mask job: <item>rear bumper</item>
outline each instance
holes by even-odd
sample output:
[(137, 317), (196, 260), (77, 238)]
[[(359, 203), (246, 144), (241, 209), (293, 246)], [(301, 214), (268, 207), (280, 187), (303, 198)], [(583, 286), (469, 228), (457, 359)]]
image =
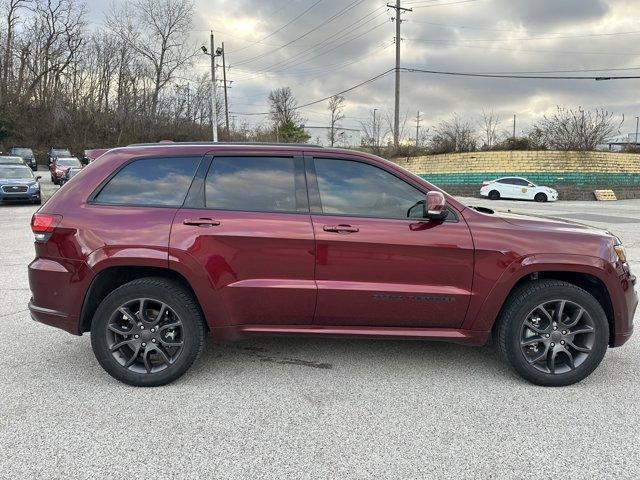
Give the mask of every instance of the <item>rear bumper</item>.
[(28, 306), (30, 313), (32, 319), (40, 323), (59, 328), (75, 335), (81, 335), (78, 326), (78, 319), (71, 316), (66, 313), (34, 305), (33, 300), (29, 302)]
[(29, 306), (31, 317), (38, 322), (62, 329), (77, 336), (81, 334), (79, 318), (87, 287), (92, 278), (92, 272), (84, 262), (71, 260), (37, 258), (28, 266), (28, 276), (32, 296)]

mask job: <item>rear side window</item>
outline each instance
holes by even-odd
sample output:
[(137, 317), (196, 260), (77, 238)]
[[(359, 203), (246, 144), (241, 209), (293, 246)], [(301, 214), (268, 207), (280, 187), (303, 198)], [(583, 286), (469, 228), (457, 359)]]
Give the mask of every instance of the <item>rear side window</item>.
[[(206, 179), (205, 189), (206, 195), (206, 207), (214, 209), (269, 212), (295, 212), (299, 211), (296, 200), (296, 171), (294, 159), (289, 157), (216, 157), (213, 161)], [(300, 211), (306, 211), (301, 204)]]
[(155, 206), (178, 207), (182, 205), (192, 181), (197, 167), (200, 161), (200, 157), (179, 157), (175, 158), (161, 158), (136, 160), (128, 164), (115, 174), (102, 189), (95, 198), (94, 203), (145, 206)]

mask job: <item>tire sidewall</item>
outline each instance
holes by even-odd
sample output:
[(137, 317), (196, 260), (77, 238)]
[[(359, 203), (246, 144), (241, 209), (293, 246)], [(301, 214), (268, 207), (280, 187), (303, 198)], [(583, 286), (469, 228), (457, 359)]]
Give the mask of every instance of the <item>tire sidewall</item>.
[[(145, 284), (134, 281), (115, 290), (104, 299), (99, 306), (93, 318), (91, 330), (91, 341), (95, 356), (103, 368), (113, 377), (125, 383), (136, 386), (160, 386), (171, 382), (179, 377), (188, 369), (198, 356), (202, 347), (204, 331), (201, 317), (198, 311), (194, 311), (193, 305), (185, 302), (184, 291), (181, 296), (177, 288), (181, 288), (168, 282), (162, 288), (162, 282), (149, 282)], [(131, 371), (124, 368), (112, 355), (107, 344), (106, 331), (109, 320), (117, 308), (128, 302), (139, 298), (147, 298), (160, 301), (171, 307), (182, 321), (183, 339), (184, 344), (180, 355), (171, 366), (157, 373), (144, 374)]]
[[(505, 319), (505, 331), (504, 346), (507, 359), (514, 369), (526, 379), (538, 385), (551, 386), (564, 386), (579, 382), (593, 372), (603, 358), (608, 347), (609, 335), (609, 327), (606, 315), (598, 301), (585, 291), (573, 286), (558, 285), (544, 288), (527, 296), (525, 301), (514, 304), (508, 319)], [(528, 363), (523, 354), (520, 347), (521, 335), (521, 328), (527, 315), (538, 305), (555, 299), (571, 301), (583, 307), (590, 315), (595, 325), (595, 338), (592, 350), (584, 362), (572, 371), (561, 374), (552, 374), (540, 372)]]

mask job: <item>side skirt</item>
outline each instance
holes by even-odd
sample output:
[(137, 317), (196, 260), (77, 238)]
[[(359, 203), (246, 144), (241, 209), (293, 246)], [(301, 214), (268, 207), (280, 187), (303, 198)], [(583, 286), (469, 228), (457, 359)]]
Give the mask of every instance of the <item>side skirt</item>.
[(272, 336), (276, 335), (295, 336), (349, 337), (378, 338), (421, 339), (436, 341), (443, 341), (476, 346), (485, 345), (490, 335), (490, 331), (475, 331), (445, 328), (407, 328), (385, 327), (337, 326), (297, 325), (276, 326), (272, 325), (242, 325), (240, 326), (213, 328), (212, 333), (213, 337), (220, 340), (233, 340), (245, 338), (251, 336)]

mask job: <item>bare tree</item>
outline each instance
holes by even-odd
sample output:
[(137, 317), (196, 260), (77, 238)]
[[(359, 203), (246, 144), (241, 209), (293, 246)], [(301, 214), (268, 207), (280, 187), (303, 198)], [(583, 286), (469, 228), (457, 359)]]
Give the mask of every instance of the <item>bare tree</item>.
[(498, 131), (501, 121), (500, 117), (496, 115), (493, 111), (487, 113), (483, 108), (482, 112), (482, 116), (479, 122), (479, 126), (481, 133), (482, 149), (492, 149), (500, 140)]
[(360, 122), (361, 127), (363, 134), (361, 141), (363, 146), (371, 148), (374, 153), (379, 154), (380, 152), (381, 130), (381, 115), (377, 114), (376, 110), (372, 109), (370, 112), (370, 118)]
[(19, 20), (19, 12), (30, 4), (31, 0), (6, 0), (3, 4), (6, 21), (5, 47), (4, 49), (0, 85), (0, 103), (3, 102), (7, 94), (9, 76), (12, 71), (13, 63), (14, 33), (16, 27)]
[(270, 106), (270, 116), (272, 121), (276, 127), (289, 123), (295, 124), (302, 123), (302, 119), (297, 108), (297, 101), (290, 87), (283, 87), (271, 91), (268, 97), (268, 101)]
[(164, 87), (175, 79), (176, 72), (190, 62), (196, 54), (196, 48), (189, 41), (189, 33), (194, 12), (194, 6), (192, 0), (137, 0), (120, 6), (114, 4), (106, 17), (107, 26), (148, 62), (152, 75), (151, 114), (156, 116), (160, 94)]
[(435, 127), (429, 146), (430, 151), (435, 154), (474, 151), (477, 146), (477, 137), (473, 127), (469, 122), (462, 120), (456, 113), (450, 119), (442, 122)]
[(336, 128), (341, 121), (345, 118), (344, 111), (344, 106), (345, 100), (343, 96), (336, 95), (332, 97), (329, 101), (328, 107), (330, 114), (330, 129), (328, 133), (328, 137), (331, 147), (335, 145), (338, 135), (336, 131)]
[(618, 131), (622, 125), (614, 122), (612, 113), (602, 109), (586, 111), (581, 107), (570, 109), (558, 107), (555, 113), (549, 117), (545, 116), (542, 120), (534, 125), (529, 136), (536, 139), (536, 143), (552, 149), (565, 150), (593, 150), (607, 138)]

